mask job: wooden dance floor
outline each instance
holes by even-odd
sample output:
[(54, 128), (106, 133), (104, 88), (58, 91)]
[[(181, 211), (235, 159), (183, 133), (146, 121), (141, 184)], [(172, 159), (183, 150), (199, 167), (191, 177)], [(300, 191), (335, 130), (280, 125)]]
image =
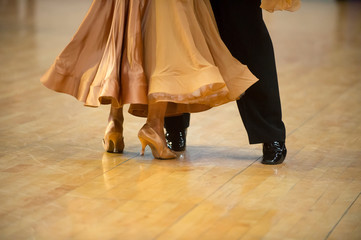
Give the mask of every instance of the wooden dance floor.
[(148, 147), (145, 156), (140, 156), (140, 143), (136, 136), (145, 119), (125, 114), (125, 154), (110, 154), (103, 151), (101, 140), (106, 126), (109, 107), (87, 108), (70, 96), (53, 92), (42, 86), (38, 80), (71, 38), (90, 5), (91, 0), (0, 0), (0, 239), (241, 239), (361, 239), (361, 1), (305, 0), (302, 9), (295, 13), (279, 12), (273, 14), (265, 13), (265, 18), (275, 47), (284, 119), (287, 129), (288, 155), (284, 164), (277, 166), (261, 165), (261, 145), (250, 145), (235, 103), (230, 103), (203, 113), (193, 114), (188, 132), (188, 148), (175, 160), (154, 160)]

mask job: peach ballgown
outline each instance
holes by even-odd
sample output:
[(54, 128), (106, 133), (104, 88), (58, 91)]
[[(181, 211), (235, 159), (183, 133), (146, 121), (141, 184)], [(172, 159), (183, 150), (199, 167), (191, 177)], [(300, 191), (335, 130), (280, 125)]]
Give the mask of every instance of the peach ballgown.
[[(186, 112), (199, 112), (234, 100), (240, 97), (245, 90), (257, 81), (247, 67), (233, 58), (219, 36), (209, 0), (94, 0), (85, 18), (71, 41), (57, 58), (50, 68), (40, 80), (47, 87), (55, 91), (69, 94), (84, 102), (86, 106), (98, 106), (102, 104), (110, 104), (114, 107), (121, 107), (125, 104), (130, 104), (129, 113), (139, 116), (147, 116), (147, 102), (165, 101), (169, 103), (166, 115), (174, 115)], [(261, 7), (268, 11), (281, 10), (293, 11), (299, 8), (301, 0), (263, 0)]]
[(209, 1), (205, 0), (94, 0), (85, 18), (71, 41), (57, 58), (51, 67), (41, 79), (42, 83), (50, 89), (72, 95), (89, 106), (98, 106), (102, 104), (110, 104), (114, 107), (120, 107), (126, 104), (130, 104), (129, 113), (138, 116), (147, 116), (147, 102), (169, 102), (166, 115), (174, 115), (186, 112), (199, 112), (234, 100), (240, 97), (243, 92), (257, 80), (245, 65), (236, 60), (230, 53), (219, 36)]

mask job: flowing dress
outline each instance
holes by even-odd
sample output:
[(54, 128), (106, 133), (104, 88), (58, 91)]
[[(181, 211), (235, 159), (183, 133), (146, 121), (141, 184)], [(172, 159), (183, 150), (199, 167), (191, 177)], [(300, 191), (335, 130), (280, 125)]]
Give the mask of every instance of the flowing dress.
[(273, 12), (279, 10), (295, 11), (299, 9), (301, 5), (301, 1), (299, 0), (262, 0), (261, 7), (262, 8), (270, 12)]
[(87, 14), (75, 35), (41, 79), (42, 84), (55, 91), (72, 95), (87, 106), (97, 107), (101, 104), (111, 104), (115, 107), (121, 107), (125, 104), (130, 104), (129, 113), (138, 116), (147, 116), (147, 103), (168, 101), (167, 116), (188, 112), (199, 112), (238, 99), (244, 91), (257, 81), (256, 77), (250, 72), (248, 68), (233, 57), (220, 38), (214, 18), (209, 0), (94, 0)]

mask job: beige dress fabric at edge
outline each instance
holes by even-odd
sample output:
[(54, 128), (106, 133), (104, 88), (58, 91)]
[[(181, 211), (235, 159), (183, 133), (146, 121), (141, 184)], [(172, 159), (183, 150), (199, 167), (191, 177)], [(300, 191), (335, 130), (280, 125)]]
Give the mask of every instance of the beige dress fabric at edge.
[(299, 0), (262, 0), (261, 7), (262, 8), (270, 12), (273, 12), (279, 10), (295, 11), (299, 9), (301, 5), (301, 1)]

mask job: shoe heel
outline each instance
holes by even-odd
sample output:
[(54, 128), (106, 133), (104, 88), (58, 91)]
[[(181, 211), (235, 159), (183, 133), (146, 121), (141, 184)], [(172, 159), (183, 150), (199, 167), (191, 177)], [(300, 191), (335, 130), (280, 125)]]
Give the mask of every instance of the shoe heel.
[(144, 155), (145, 149), (148, 144), (146, 140), (145, 140), (140, 137), (138, 137), (140, 141), (142, 146), (141, 153), (140, 153), (142, 157)]
[(103, 140), (103, 146), (105, 151), (112, 153), (122, 153), (124, 149), (124, 140), (122, 134), (115, 132), (109, 132), (111, 133), (107, 133)]

